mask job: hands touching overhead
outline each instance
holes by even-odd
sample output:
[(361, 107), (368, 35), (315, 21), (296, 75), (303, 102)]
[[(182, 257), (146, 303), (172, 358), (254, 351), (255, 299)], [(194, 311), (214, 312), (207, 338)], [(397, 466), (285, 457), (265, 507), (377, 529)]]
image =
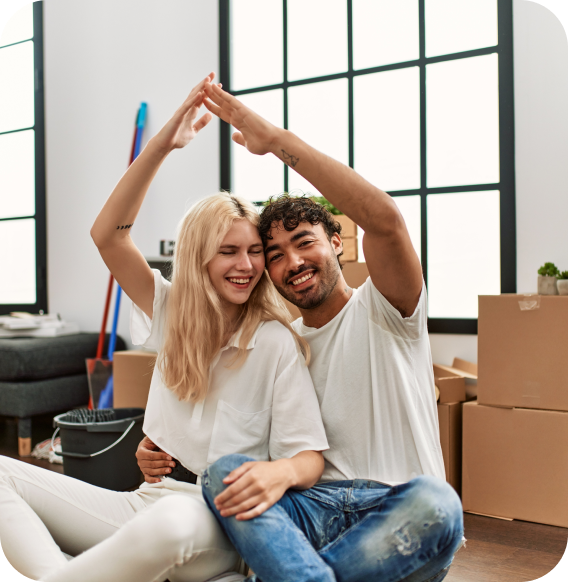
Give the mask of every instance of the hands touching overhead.
[(272, 152), (279, 130), (278, 128), (241, 103), (241, 102), (218, 86), (206, 81), (204, 85), (204, 91), (207, 97), (202, 101), (206, 108), (224, 121), (230, 124), (237, 130), (232, 137), (233, 141), (246, 148), (253, 154), (262, 155)]
[(165, 152), (169, 152), (175, 149), (185, 147), (188, 143), (194, 139), (198, 132), (206, 126), (212, 120), (212, 115), (208, 112), (197, 119), (198, 114), (205, 97), (204, 88), (206, 84), (211, 86), (211, 82), (216, 75), (212, 72), (193, 88), (187, 98), (174, 114), (171, 118), (154, 138), (156, 145)]

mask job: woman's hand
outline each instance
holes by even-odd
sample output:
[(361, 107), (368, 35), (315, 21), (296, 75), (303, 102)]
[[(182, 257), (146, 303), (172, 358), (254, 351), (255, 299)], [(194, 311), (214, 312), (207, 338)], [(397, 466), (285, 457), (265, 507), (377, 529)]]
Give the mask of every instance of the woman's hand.
[(236, 515), (236, 520), (248, 520), (260, 515), (278, 502), (289, 488), (307, 489), (315, 484), (322, 475), (324, 464), (322, 453), (314, 451), (302, 451), (290, 459), (282, 459), (271, 462), (246, 462), (229, 474), (223, 481), (228, 487), (215, 498), (214, 502), (222, 517), (228, 517)]
[(153, 139), (154, 142), (159, 149), (165, 152), (169, 152), (176, 149), (185, 147), (197, 134), (202, 129), (209, 123), (212, 118), (211, 113), (206, 113), (196, 121), (199, 110), (203, 102), (204, 93), (203, 90), (206, 83), (211, 83), (214, 77), (214, 73), (210, 73), (207, 77), (194, 87), (184, 102), (160, 131)]
[(246, 520), (251, 519), (261, 514), (275, 504), (293, 484), (288, 458), (272, 462), (246, 462), (229, 474), (223, 482), (231, 485), (213, 500), (222, 517), (229, 517), (235, 515), (237, 520)]

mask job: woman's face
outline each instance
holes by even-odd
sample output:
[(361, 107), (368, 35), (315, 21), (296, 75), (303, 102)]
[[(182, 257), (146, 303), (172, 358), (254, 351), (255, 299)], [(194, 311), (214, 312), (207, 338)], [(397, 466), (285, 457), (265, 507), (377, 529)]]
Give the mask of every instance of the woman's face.
[(235, 221), (233, 225), (224, 238), (216, 255), (208, 265), (208, 271), (212, 284), (223, 300), (231, 304), (238, 305), (245, 303), (262, 275), (265, 267), (265, 261), (262, 242), (256, 227), (246, 219), (240, 219)]

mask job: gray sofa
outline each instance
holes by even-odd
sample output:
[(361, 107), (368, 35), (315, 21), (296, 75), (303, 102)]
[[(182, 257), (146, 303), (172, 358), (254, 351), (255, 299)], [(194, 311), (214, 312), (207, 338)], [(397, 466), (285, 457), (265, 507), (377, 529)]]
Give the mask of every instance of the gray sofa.
[[(89, 396), (85, 359), (95, 357), (98, 340), (98, 333), (82, 333), (74, 335), (51, 338), (0, 338), (0, 415), (18, 418), (18, 447), (20, 456), (28, 456), (31, 451), (32, 416), (41, 414), (62, 412), (77, 407), (88, 404)], [(122, 338), (117, 337), (116, 350), (125, 350), (126, 346)], [(109, 337), (107, 335), (105, 345), (105, 355)]]

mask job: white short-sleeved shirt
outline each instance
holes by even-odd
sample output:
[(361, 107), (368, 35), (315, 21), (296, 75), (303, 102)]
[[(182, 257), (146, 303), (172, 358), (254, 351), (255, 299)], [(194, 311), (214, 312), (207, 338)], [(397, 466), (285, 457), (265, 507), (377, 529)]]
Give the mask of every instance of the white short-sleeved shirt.
[[(317, 399), (307, 366), (290, 331), (274, 320), (260, 325), (248, 346), (246, 361), (239, 368), (227, 368), (237, 351), (238, 337), (234, 336), (211, 363), (209, 387), (205, 400), (196, 404), (179, 401), (176, 395), (164, 385), (157, 367), (153, 373), (143, 428), (145, 434), (164, 451), (176, 458), (187, 468), (199, 476), (212, 463), (226, 454), (239, 453), (248, 455), (258, 460), (289, 458), (304, 450), (324, 451), (328, 446)], [(171, 283), (163, 278), (158, 270), (154, 270), (155, 291), (152, 320), (133, 304), (130, 324), (133, 344), (159, 351), (162, 346), (167, 304)]]
[(330, 448), (324, 454), (326, 464), (322, 481), (364, 478), (395, 485), (423, 474), (446, 478), (440, 444), (434, 380), (427, 326), (427, 299), (424, 287), (415, 314), (405, 319), (376, 288), (369, 277), (360, 288), (354, 290), (351, 298), (335, 318), (319, 329), (304, 326), (301, 318), (293, 323), (293, 328), (308, 341), (311, 348), (310, 371), (319, 402)]

